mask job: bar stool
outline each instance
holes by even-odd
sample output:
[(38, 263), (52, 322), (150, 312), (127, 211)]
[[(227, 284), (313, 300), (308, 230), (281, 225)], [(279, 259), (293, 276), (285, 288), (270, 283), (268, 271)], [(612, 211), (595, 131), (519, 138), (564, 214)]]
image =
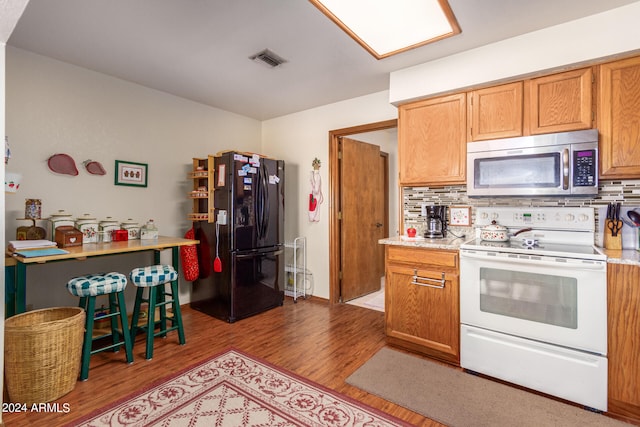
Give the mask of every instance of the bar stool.
[[(125, 275), (115, 272), (104, 274), (91, 274), (74, 278), (67, 283), (67, 289), (71, 294), (80, 298), (79, 307), (85, 309), (86, 315), (85, 333), (81, 361), (80, 380), (86, 380), (88, 376), (90, 356), (97, 353), (111, 349), (119, 352), (120, 346), (124, 344), (127, 363), (133, 363), (132, 343), (130, 335), (124, 293), (128, 281)], [(110, 318), (110, 332), (94, 337), (94, 322), (97, 318), (95, 312), (96, 298), (102, 296), (108, 296), (109, 302), (109, 314), (100, 316), (100, 319)], [(92, 350), (94, 341), (109, 337), (112, 336), (112, 344)], [(120, 319), (121, 329), (118, 329), (118, 316)]]
[[(139, 330), (146, 330), (146, 359), (150, 360), (153, 355), (153, 343), (156, 336), (166, 337), (167, 332), (177, 330), (180, 345), (185, 345), (185, 339), (178, 294), (178, 275), (175, 269), (169, 265), (155, 265), (133, 269), (130, 274), (131, 281), (137, 288), (131, 328), (131, 341), (135, 343), (135, 338)], [(148, 303), (147, 320), (145, 327), (138, 325), (142, 303)], [(167, 304), (171, 304), (173, 315), (168, 317), (166, 311)], [(160, 319), (156, 322), (155, 315), (156, 307), (160, 312)], [(170, 292), (166, 292), (166, 283), (170, 283)], [(144, 289), (148, 289), (148, 297), (144, 298)], [(158, 322), (160, 326), (159, 332), (154, 332)], [(167, 320), (172, 324), (167, 328)]]

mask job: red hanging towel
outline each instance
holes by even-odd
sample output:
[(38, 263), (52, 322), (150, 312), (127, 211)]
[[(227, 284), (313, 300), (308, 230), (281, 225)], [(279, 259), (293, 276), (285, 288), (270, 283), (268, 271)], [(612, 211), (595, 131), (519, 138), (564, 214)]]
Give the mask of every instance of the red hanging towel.
[[(180, 246), (180, 252), (181, 262), (183, 269), (185, 280), (190, 281), (195, 281), (199, 276), (198, 254), (196, 245), (189, 245), (187, 246)], [(195, 233), (193, 227), (186, 232), (184, 237), (188, 239), (195, 239)]]

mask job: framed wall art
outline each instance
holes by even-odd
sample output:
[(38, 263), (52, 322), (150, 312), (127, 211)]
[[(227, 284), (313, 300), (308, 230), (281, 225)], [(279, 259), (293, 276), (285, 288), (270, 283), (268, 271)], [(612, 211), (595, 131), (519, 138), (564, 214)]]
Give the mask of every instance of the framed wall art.
[(140, 187), (147, 187), (148, 164), (132, 162), (116, 160), (115, 163), (115, 185), (133, 186)]
[(451, 206), (449, 209), (449, 224), (453, 226), (471, 226), (471, 206)]

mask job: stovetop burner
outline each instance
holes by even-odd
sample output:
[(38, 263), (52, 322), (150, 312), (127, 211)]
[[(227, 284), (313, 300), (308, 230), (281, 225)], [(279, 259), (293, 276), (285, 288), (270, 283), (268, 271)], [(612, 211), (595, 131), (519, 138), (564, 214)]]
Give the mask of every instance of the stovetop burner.
[(490, 251), (501, 252), (555, 256), (590, 259), (606, 259), (606, 257), (602, 254), (592, 245), (578, 245), (555, 243), (538, 243), (532, 246), (523, 244), (521, 241), (499, 242), (495, 242), (485, 241), (477, 238), (466, 242), (459, 247), (462, 249), (470, 249)]
[[(476, 216), (477, 237), (462, 244), (459, 248), (477, 250), (519, 254), (560, 257), (590, 260), (606, 260), (606, 256), (599, 251), (594, 245), (594, 233), (595, 225), (593, 208), (477, 208)], [(510, 234), (527, 227), (533, 229), (518, 235), (507, 242), (500, 242), (484, 241), (479, 238), (481, 228), (491, 223), (494, 219), (500, 224), (508, 227)]]

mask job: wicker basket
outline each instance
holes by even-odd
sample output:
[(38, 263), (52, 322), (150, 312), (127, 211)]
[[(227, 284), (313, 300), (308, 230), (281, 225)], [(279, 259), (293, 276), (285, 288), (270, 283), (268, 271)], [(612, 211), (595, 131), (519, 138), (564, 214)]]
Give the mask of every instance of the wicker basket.
[(8, 318), (5, 322), (5, 383), (9, 397), (12, 402), (31, 404), (50, 402), (70, 392), (75, 386), (79, 373), (85, 322), (85, 311), (77, 307), (58, 307), (31, 311)]

